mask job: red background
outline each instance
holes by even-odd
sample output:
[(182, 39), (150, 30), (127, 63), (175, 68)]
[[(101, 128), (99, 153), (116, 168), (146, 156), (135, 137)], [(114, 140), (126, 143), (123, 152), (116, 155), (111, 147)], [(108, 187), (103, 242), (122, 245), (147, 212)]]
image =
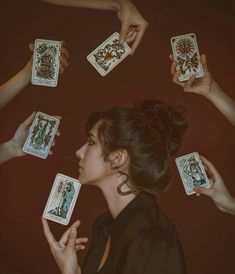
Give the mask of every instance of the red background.
[[(35, 110), (51, 114), (57, 114), (63, 117), (60, 128), (61, 137), (57, 138), (53, 156), (45, 160), (30, 156), (12, 160), (1, 166), (0, 173), (0, 273), (6, 274), (59, 273), (43, 236), (40, 218), (57, 171), (76, 178), (78, 166), (75, 152), (85, 141), (83, 126), (89, 114), (94, 110), (118, 104), (128, 105), (133, 101), (138, 102), (146, 98), (158, 98), (174, 105), (186, 107), (189, 127), (179, 154), (197, 151), (212, 161), (222, 175), (230, 191), (235, 195), (235, 176), (233, 172), (235, 156), (235, 130), (209, 101), (200, 96), (185, 93), (171, 82), (169, 54), (171, 53), (170, 37), (191, 32), (196, 33), (201, 53), (206, 53), (211, 73), (228, 95), (235, 99), (234, 88), (235, 9), (231, 1), (175, 1), (135, 0), (136, 5), (150, 24), (142, 42), (134, 56), (128, 58), (103, 79), (85, 58), (88, 54), (115, 31), (120, 31), (120, 24), (114, 12), (60, 7), (35, 1), (2, 0), (0, 6), (0, 83), (4, 82), (23, 67), (31, 56), (26, 44), (37, 38), (66, 41), (71, 54), (70, 66), (60, 78), (58, 88), (51, 88), (29, 85), (10, 103), (0, 111), (1, 122), (0, 137), (1, 143), (10, 139), (21, 122)], [(177, 226), (185, 254), (189, 274), (212, 274), (230, 273), (234, 271), (235, 217), (220, 212), (207, 197), (186, 197), (174, 164), (173, 171), (173, 185), (168, 192), (159, 196), (159, 204)], [(82, 223), (80, 234), (90, 236), (91, 222), (106, 209), (106, 204), (98, 189), (83, 186), (71, 220), (79, 218)], [(60, 236), (66, 227), (51, 222), (51, 227), (56, 237)], [(85, 257), (82, 252), (81, 261)]]

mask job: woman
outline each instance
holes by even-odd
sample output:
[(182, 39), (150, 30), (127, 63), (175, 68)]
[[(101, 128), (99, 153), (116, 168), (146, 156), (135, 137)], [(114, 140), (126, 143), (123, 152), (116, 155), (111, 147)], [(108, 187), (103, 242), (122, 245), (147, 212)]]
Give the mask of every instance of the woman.
[(182, 138), (187, 126), (182, 114), (178, 111), (158, 100), (144, 101), (139, 107), (130, 108), (114, 107), (106, 111), (92, 114), (88, 120), (86, 126), (88, 137), (87, 143), (76, 152), (79, 162), (79, 179), (82, 184), (89, 184), (99, 187), (103, 193), (108, 205), (109, 210), (95, 221), (91, 246), (82, 268), (78, 264), (76, 250), (84, 249), (87, 238), (77, 238), (77, 229), (80, 221), (75, 222), (65, 233), (58, 243), (54, 238), (45, 219), (42, 219), (44, 232), (58, 266), (63, 274), (91, 274), (95, 273), (110, 274), (178, 274), (185, 273), (183, 259), (177, 233), (174, 227), (156, 204), (154, 194), (166, 189), (169, 185), (171, 177), (171, 156), (176, 153), (179, 148)]

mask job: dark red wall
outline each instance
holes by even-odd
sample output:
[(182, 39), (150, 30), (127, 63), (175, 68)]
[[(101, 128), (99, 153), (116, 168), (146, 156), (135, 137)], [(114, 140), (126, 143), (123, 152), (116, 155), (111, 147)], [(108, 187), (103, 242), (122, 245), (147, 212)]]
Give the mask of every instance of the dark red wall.
[[(231, 1), (208, 1), (204, 0), (190, 1), (158, 1), (154, 0), (144, 1), (138, 0), (134, 1), (139, 9), (150, 24), (149, 28), (141, 44), (133, 57), (129, 57), (105, 78), (101, 77), (87, 61), (86, 56), (113, 32), (120, 30), (120, 24), (115, 13), (111, 12), (59, 7), (34, 1), (2, 0), (0, 6), (0, 83), (2, 83), (24, 66), (30, 55), (26, 45), (36, 38), (42, 38), (66, 41), (71, 55), (70, 66), (59, 79), (58, 88), (51, 88), (29, 85), (10, 103), (0, 111), (0, 143), (10, 139), (18, 125), (36, 109), (49, 114), (58, 114), (63, 117), (60, 128), (62, 136), (57, 138), (53, 156), (45, 160), (30, 156), (12, 160), (0, 167), (0, 274), (24, 274), (59, 273), (44, 238), (40, 220), (55, 174), (59, 172), (76, 177), (78, 168), (75, 152), (85, 141), (83, 125), (91, 111), (116, 104), (128, 105), (133, 101), (139, 101), (146, 98), (159, 98), (171, 104), (184, 106), (187, 110), (189, 127), (179, 154), (197, 151), (213, 162), (222, 175), (230, 191), (235, 195), (235, 177), (234, 172), (235, 150), (235, 130), (210, 102), (199, 96), (185, 93), (171, 82), (169, 54), (171, 53), (170, 37), (191, 32), (196, 33), (201, 53), (206, 53), (211, 73), (228, 95), (235, 99), (234, 91), (235, 37), (235, 11)], [(210, 199), (204, 197), (186, 197), (174, 164), (173, 171), (173, 184), (169, 192), (159, 196), (159, 203), (178, 228), (186, 258), (188, 274), (212, 274), (230, 273), (234, 272), (235, 217), (219, 212)], [(80, 235), (90, 235), (91, 222), (107, 207), (99, 190), (84, 186), (80, 194), (72, 219), (79, 218), (82, 223)], [(57, 238), (65, 230), (64, 226), (51, 223), (51, 227)]]

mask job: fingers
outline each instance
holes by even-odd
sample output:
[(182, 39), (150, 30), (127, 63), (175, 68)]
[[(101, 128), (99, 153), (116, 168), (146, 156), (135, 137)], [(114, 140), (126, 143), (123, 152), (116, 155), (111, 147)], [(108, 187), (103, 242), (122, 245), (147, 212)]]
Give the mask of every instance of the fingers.
[(199, 186), (195, 187), (194, 186), (193, 190), (200, 194), (207, 195), (205, 196), (213, 197), (214, 195), (214, 188), (207, 188)]
[(132, 47), (131, 51), (131, 55), (133, 55), (136, 49), (140, 43), (143, 37), (148, 25), (148, 24), (146, 21), (146, 25), (142, 26), (142, 29), (138, 32), (135, 40)]
[(74, 250), (76, 246), (77, 229), (76, 227), (72, 227), (69, 232), (68, 241), (66, 248), (66, 249), (70, 249)]
[(120, 39), (119, 37), (120, 43), (122, 43), (126, 40), (127, 32), (128, 34), (129, 25), (129, 21), (126, 19), (125, 18), (122, 22), (122, 24), (120, 34)]
[(81, 238), (77, 238), (76, 241), (76, 245), (83, 244), (81, 243), (85, 243), (89, 240), (88, 239), (87, 237), (83, 237)]
[(138, 32), (137, 32), (133, 30), (134, 31), (130, 31), (127, 36), (125, 42), (128, 43), (133, 43), (131, 42), (135, 41), (136, 37)]
[(35, 116), (35, 110), (21, 125), (22, 127), (27, 128), (32, 122)]
[(170, 61), (174, 61), (173, 55), (171, 54), (170, 53), (169, 58), (172, 60)]
[(32, 43), (31, 42), (28, 46), (28, 47), (32, 53), (34, 50), (34, 44)]
[(56, 136), (60, 136), (61, 135), (59, 130), (57, 128), (56, 135)]
[(66, 47), (65, 49), (66, 43), (65, 41), (61, 41), (60, 56), (60, 64), (59, 71), (62, 75), (63, 74), (66, 67), (68, 67), (69, 64), (68, 59), (70, 56), (69, 52)]
[(176, 63), (174, 60), (171, 65), (171, 74), (174, 75), (177, 71), (176, 67)]
[(68, 241), (70, 230), (73, 228), (77, 229), (79, 227), (80, 223), (80, 222), (78, 219), (77, 221), (73, 223), (71, 227), (63, 234), (60, 240), (61, 241), (59, 241), (62, 246), (65, 246)]
[(49, 225), (46, 219), (42, 217), (41, 219), (42, 221), (43, 228), (44, 234), (50, 247), (53, 248), (51, 247), (55, 247), (56, 241), (51, 231), (50, 230)]
[(66, 58), (62, 56), (60, 58), (60, 66), (59, 70), (61, 74), (63, 74), (65, 70), (65, 67), (66, 69), (69, 65), (69, 63), (67, 59), (68, 58)]
[(207, 71), (208, 71), (208, 68), (206, 59), (206, 55), (204, 54), (202, 54), (200, 58), (200, 60), (204, 70)]
[(64, 57), (62, 56), (60, 59), (60, 66), (63, 67), (68, 67), (69, 65), (69, 64), (68, 60)]
[(185, 86), (185, 82), (178, 81), (180, 80), (178, 78), (180, 74), (180, 71), (176, 71), (173, 75), (172, 81), (176, 84), (182, 86), (180, 87), (184, 87)]
[(222, 178), (218, 171), (217, 170), (211, 162), (209, 161), (204, 157), (200, 155), (200, 157), (202, 161), (203, 164), (205, 165), (212, 176), (215, 182), (217, 180), (222, 180)]
[(194, 77), (196, 76), (191, 76), (189, 80), (185, 82), (184, 89), (184, 91), (189, 92), (191, 91), (192, 85), (196, 78)]
[(64, 56), (68, 59), (70, 57), (69, 50), (68, 52), (67, 48), (63, 47), (67, 44), (66, 43), (65, 41), (61, 41), (61, 46), (60, 51), (62, 56)]
[(85, 245), (88, 241), (88, 238), (77, 238), (75, 242), (75, 247), (77, 251), (80, 250), (84, 250), (85, 249)]

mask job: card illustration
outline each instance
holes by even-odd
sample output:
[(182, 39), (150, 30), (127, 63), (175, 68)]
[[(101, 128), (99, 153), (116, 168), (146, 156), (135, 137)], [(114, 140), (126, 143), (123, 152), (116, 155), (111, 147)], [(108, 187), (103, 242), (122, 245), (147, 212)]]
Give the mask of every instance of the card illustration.
[(204, 76), (204, 72), (202, 66), (200, 62), (200, 56), (197, 43), (196, 37), (194, 33), (190, 33), (185, 35), (177, 36), (171, 38), (171, 42), (174, 58), (177, 64), (177, 68), (181, 70), (181, 75), (180, 75), (178, 80), (183, 81), (188, 80), (193, 74), (197, 78)]
[(210, 183), (202, 163), (199, 157), (198, 153), (194, 152), (196, 153), (192, 153), (176, 158), (176, 164), (180, 174), (185, 190), (188, 195), (195, 193), (193, 189), (194, 186), (202, 186), (208, 188), (210, 187)]
[(59, 119), (56, 118), (52, 116), (50, 116), (41, 112), (37, 112), (34, 119), (29, 131), (29, 134), (24, 145), (23, 150), (24, 152), (44, 159), (47, 157), (50, 150), (51, 145), (55, 135), (59, 124)]
[(102, 76), (105, 76), (126, 57), (131, 53), (131, 49), (129, 47), (125, 42), (121, 44), (119, 40), (119, 35), (118, 33), (114, 33), (91, 53), (87, 56), (88, 61), (93, 65)]
[(72, 214), (80, 189), (81, 185), (79, 181), (75, 179), (65, 175), (57, 173), (54, 183), (44, 211), (43, 216), (47, 219), (66, 225), (68, 224)]
[(61, 44), (59, 41), (55, 41), (36, 39), (35, 42), (34, 56), (33, 59), (32, 78), (31, 80), (32, 84), (48, 86), (52, 86), (53, 87), (57, 86), (59, 69), (60, 61), (59, 59), (60, 55), (60, 50)]

